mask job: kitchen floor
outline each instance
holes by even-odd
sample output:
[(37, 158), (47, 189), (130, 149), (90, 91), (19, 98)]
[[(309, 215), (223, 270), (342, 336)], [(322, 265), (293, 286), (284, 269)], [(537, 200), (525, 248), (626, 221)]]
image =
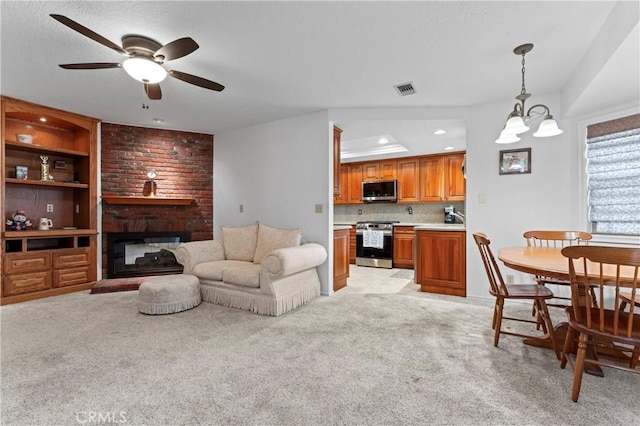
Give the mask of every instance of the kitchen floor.
[(392, 269), (358, 266), (352, 264), (350, 267), (350, 274), (347, 282), (347, 286), (339, 290), (336, 294), (350, 294), (355, 293), (359, 294), (374, 293), (396, 293), (408, 291), (420, 292), (420, 286), (414, 283), (414, 271), (410, 269)]

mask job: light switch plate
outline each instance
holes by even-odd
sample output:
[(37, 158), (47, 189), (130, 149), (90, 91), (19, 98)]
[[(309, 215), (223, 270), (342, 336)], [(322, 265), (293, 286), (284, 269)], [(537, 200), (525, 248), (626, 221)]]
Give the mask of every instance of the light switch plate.
[(323, 211), (323, 205), (321, 204), (316, 204), (315, 207), (315, 213), (322, 213)]

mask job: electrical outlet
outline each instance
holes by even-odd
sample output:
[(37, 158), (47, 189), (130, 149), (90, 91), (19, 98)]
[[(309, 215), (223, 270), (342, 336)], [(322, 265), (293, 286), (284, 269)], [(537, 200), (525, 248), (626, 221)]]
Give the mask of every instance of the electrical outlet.
[(53, 212), (54, 210), (53, 204), (47, 204), (46, 207), (46, 211), (49, 213)]
[(76, 204), (75, 207), (75, 213), (78, 214), (80, 213), (80, 208), (79, 204)]
[(315, 213), (322, 213), (323, 211), (323, 205), (321, 204), (315, 204)]
[(239, 207), (239, 212), (242, 213), (243, 213), (244, 209), (244, 208), (243, 204), (240, 204)]
[(514, 284), (514, 275), (509, 274), (506, 276), (507, 280), (507, 284)]

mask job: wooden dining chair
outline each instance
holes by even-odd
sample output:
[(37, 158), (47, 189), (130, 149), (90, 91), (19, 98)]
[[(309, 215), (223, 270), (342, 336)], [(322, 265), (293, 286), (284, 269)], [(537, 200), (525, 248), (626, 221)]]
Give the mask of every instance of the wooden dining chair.
[[(621, 290), (630, 292), (634, 296), (640, 291), (640, 249), (628, 248), (591, 246), (573, 246), (562, 249), (562, 253), (568, 260), (571, 286), (572, 306), (567, 308), (569, 326), (562, 353), (561, 368), (565, 368), (570, 359), (577, 333), (578, 341), (575, 359), (572, 393), (572, 401), (577, 402), (580, 391), (584, 367), (585, 363), (618, 369), (640, 374), (639, 364), (640, 352), (640, 309), (632, 304), (628, 313), (620, 309)], [(629, 364), (604, 359), (604, 353), (598, 354), (598, 348), (603, 352), (610, 353), (614, 352), (622, 356)], [(593, 348), (596, 356), (586, 356), (588, 347)], [(597, 304), (593, 303), (592, 294), (597, 296)]]
[(626, 291), (621, 291), (620, 294), (620, 300), (621, 298), (620, 306), (620, 310), (625, 310), (627, 304), (635, 304), (635, 306), (640, 307), (640, 292), (639, 292), (635, 295), (632, 294), (632, 292)]
[(497, 263), (490, 247), (490, 241), (484, 233), (474, 233), (473, 236), (478, 247), (486, 271), (490, 286), (489, 293), (496, 298), (492, 323), (492, 327), (495, 331), (494, 336), (494, 346), (498, 346), (500, 334), (511, 335), (526, 338), (542, 340), (543, 336), (530, 335), (509, 331), (502, 328), (502, 321), (507, 320), (538, 324), (538, 321), (514, 317), (505, 315), (504, 310), (505, 299), (533, 301), (537, 317), (539, 316), (543, 332), (549, 336), (556, 355), (560, 360), (560, 352), (553, 326), (545, 301), (554, 297), (552, 291), (545, 287), (537, 284), (505, 284)]
[[(579, 231), (534, 230), (523, 233), (523, 235), (527, 242), (527, 246), (534, 247), (543, 247), (562, 248), (575, 245), (587, 245), (592, 238), (590, 233)], [(555, 285), (569, 287), (571, 282), (565, 281), (543, 276), (536, 275), (535, 278), (539, 285)], [(553, 300), (546, 306), (565, 308), (570, 305), (571, 296), (559, 296), (556, 291)]]

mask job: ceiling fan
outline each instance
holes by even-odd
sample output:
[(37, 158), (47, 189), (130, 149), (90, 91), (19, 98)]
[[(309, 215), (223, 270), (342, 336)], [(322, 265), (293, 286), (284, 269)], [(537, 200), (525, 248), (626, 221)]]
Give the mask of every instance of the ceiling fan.
[(133, 78), (143, 83), (145, 92), (149, 99), (158, 100), (163, 96), (159, 84), (167, 75), (193, 85), (215, 91), (222, 91), (226, 87), (213, 81), (183, 72), (174, 70), (167, 70), (161, 65), (166, 62), (186, 56), (200, 47), (191, 37), (180, 38), (164, 45), (144, 36), (136, 35), (126, 35), (122, 37), (122, 47), (114, 43), (100, 35), (65, 16), (51, 13), (50, 16), (68, 27), (93, 40), (127, 57), (122, 64), (117, 62), (100, 62), (88, 63), (60, 64), (60, 68), (76, 70), (122, 68)]

